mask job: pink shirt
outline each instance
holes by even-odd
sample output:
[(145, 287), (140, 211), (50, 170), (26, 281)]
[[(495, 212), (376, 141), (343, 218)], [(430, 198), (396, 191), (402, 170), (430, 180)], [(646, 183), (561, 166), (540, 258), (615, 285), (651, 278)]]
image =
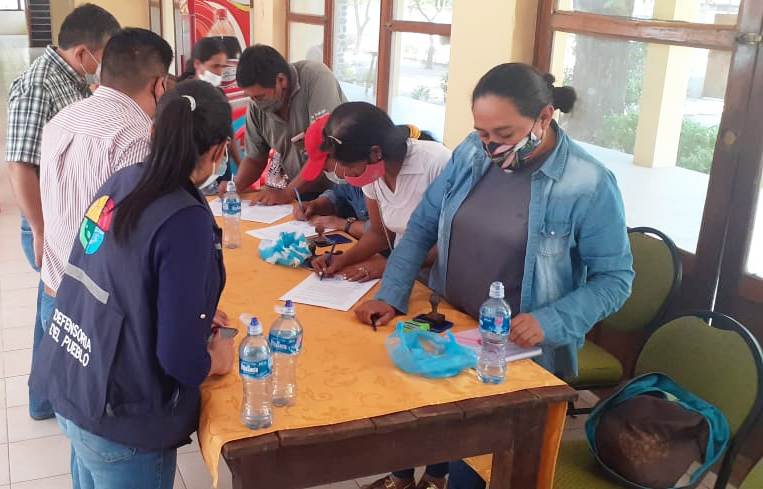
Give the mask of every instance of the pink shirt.
[(44, 242), (41, 279), (50, 289), (57, 290), (62, 279), (72, 246), (78, 234), (83, 217), (97, 191), (112, 174), (127, 166), (144, 161), (150, 151), (150, 137), (152, 121), (136, 102), (123, 93), (101, 85), (93, 96), (64, 108), (44, 127), (41, 146), (40, 180), (44, 226)]

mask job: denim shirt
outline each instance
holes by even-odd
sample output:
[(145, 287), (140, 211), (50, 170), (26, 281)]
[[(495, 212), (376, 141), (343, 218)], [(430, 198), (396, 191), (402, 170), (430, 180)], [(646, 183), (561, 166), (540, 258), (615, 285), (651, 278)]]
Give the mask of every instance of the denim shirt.
[(364, 193), (361, 188), (346, 184), (332, 184), (333, 187), (323, 192), (320, 196), (325, 197), (335, 206), (341, 216), (349, 215), (353, 215), (360, 221), (369, 221), (369, 216)]
[[(532, 314), (544, 330), (543, 353), (536, 361), (552, 372), (568, 380), (577, 376), (577, 351), (582, 347), (586, 334), (595, 323), (617, 311), (629, 296), (634, 274), (621, 194), (612, 173), (574, 142), (554, 123), (558, 141), (543, 165), (532, 174), (527, 246), (521, 296), (521, 312)], [(395, 249), (388, 262), (377, 298), (405, 313), (414, 281), (428, 250), (437, 243), (438, 256), (430, 275), (430, 288), (444, 295), (452, 224), (456, 213), (468, 195), (486, 173), (490, 164), (477, 134), (473, 133), (456, 148), (446, 169), (432, 184), (411, 218), (404, 237)]]

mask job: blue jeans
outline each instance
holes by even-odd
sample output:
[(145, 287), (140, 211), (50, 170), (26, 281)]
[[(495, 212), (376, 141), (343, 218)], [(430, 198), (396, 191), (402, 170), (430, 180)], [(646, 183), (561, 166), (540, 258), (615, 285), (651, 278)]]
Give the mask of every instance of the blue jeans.
[[(33, 358), (43, 337), (44, 331), (44, 324), (49, 318), (49, 316), (44, 319), (41, 316), (41, 302), (44, 295), (44, 286), (41, 280), (38, 285), (37, 304), (35, 323), (33, 330)], [(35, 262), (33, 236), (31, 229), (26, 219), (22, 217), (21, 222), (21, 243), (23, 251), (30, 265), (36, 272), (40, 271)], [(46, 399), (36, 397), (30, 390), (29, 395), (29, 413), (32, 418), (39, 419), (49, 418), (53, 416), (53, 411), (51, 405)]]
[(450, 462), (449, 469), (448, 489), (486, 489), (486, 482), (468, 465), (464, 461)]
[(176, 450), (145, 452), (111, 441), (82, 429), (64, 417), (56, 414), (59, 425), (71, 443), (73, 489), (173, 489), (176, 469)]

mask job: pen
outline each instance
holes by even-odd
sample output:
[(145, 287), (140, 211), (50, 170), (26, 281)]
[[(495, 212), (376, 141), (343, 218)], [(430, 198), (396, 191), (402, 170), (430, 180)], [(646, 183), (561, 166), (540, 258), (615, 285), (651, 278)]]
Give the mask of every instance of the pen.
[(375, 313), (370, 316), (371, 321), (371, 325), (373, 329), (373, 331), (377, 332), (377, 322), (380, 318), (380, 314), (376, 313)]
[[(334, 254), (334, 253), (336, 246), (336, 241), (334, 241), (332, 245), (331, 249), (329, 253), (329, 256), (326, 261), (326, 268), (330, 267)], [(322, 280), (324, 276), (324, 272), (322, 270), (319, 275), (319, 280), (323, 281)]]
[(300, 209), (304, 216), (304, 207), (298, 190), (295, 187), (294, 191), (298, 202), (300, 207)]

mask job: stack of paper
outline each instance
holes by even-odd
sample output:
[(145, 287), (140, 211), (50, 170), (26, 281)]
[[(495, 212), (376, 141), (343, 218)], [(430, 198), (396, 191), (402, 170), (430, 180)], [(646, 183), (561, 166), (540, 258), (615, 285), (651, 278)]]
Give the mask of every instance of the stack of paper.
[[(507, 362), (517, 361), (541, 355), (542, 351), (540, 347), (523, 348), (510, 341), (506, 345)], [(478, 328), (468, 330), (457, 333), (454, 333), (457, 343), (474, 350), (478, 352), (481, 350), (481, 336)]]
[[(254, 204), (249, 200), (241, 202), (241, 219), (246, 221), (261, 222), (259, 223), (271, 224), (292, 214), (292, 206), (288, 204), (283, 205), (269, 206)], [(218, 217), (222, 217), (222, 203), (220, 198), (216, 198), (208, 202), (214, 216)]]
[(284, 300), (292, 300), (293, 302), (343, 311), (347, 311), (371, 289), (379, 280), (374, 280), (363, 283), (349, 281), (336, 277), (327, 277), (322, 280), (314, 273), (279, 299)]

